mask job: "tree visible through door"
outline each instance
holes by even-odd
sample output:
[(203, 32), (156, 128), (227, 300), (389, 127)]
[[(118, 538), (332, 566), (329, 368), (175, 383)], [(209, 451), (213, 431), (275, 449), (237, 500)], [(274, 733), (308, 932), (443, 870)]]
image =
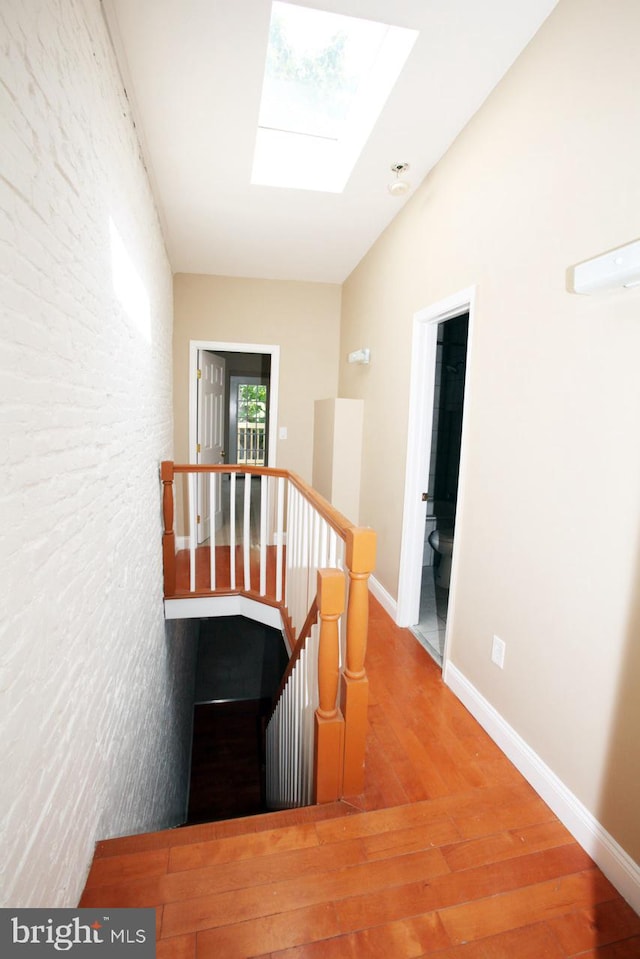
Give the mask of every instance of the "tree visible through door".
[(267, 406), (267, 386), (247, 383), (239, 383), (237, 389), (237, 438), (236, 463), (245, 465), (260, 466), (265, 466)]

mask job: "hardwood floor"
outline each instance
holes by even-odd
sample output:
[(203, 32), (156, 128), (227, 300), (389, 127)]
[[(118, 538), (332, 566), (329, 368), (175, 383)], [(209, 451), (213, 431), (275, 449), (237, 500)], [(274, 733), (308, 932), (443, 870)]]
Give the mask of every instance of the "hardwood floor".
[(640, 957), (640, 920), (521, 776), (442, 683), (439, 669), (409, 631), (397, 628), (372, 599), (368, 668), (371, 698), (365, 793), (348, 802), (99, 842), (81, 906), (156, 906), (159, 959), (336, 959), (433, 957), (437, 959), (633, 959)]

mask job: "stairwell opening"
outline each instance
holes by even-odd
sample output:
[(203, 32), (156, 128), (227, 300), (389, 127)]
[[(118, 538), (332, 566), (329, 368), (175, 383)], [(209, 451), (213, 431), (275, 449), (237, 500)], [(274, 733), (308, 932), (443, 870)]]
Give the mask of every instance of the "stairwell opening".
[(264, 742), (266, 720), (288, 662), (288, 654), (280, 631), (240, 616), (200, 619), (193, 710), (193, 726), (187, 824), (192, 824), (253, 815), (265, 811)]

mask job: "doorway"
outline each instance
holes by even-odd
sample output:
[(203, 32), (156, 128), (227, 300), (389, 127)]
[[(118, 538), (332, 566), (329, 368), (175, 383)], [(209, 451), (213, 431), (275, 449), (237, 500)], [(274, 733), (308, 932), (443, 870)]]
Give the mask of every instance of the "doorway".
[[(190, 341), (189, 374), (189, 463), (224, 463), (276, 466), (279, 369), (279, 347), (272, 345), (227, 343), (219, 341)], [(229, 476), (223, 474), (216, 478), (215, 516), (210, 516), (209, 486), (201, 475), (197, 476), (196, 507), (194, 517), (198, 545), (207, 544), (214, 528), (222, 543), (229, 510)], [(243, 420), (244, 441), (254, 445), (255, 462), (249, 464), (247, 458), (237, 457), (237, 406), (236, 413), (236, 434), (231, 448), (231, 418), (230, 399), (235, 390), (231, 387), (238, 379), (243, 383), (259, 387), (258, 403), (245, 403), (239, 412), (251, 414), (253, 421)], [(209, 380), (217, 380), (214, 400), (210, 402)], [(257, 479), (252, 483), (251, 496), (260, 491)], [(236, 485), (236, 500), (241, 495), (242, 483)], [(216, 370), (210, 376), (207, 369)]]
[(280, 346), (262, 344), (228, 343), (217, 341), (192, 341), (190, 343), (189, 374), (189, 462), (198, 463), (198, 351), (208, 351), (225, 360), (225, 392), (224, 409), (225, 429), (224, 462), (236, 462), (228, 456), (230, 447), (229, 414), (230, 380), (232, 376), (257, 377), (267, 386), (267, 397), (262, 441), (265, 445), (266, 463), (269, 467), (276, 467)]
[(438, 323), (432, 424), (429, 463), (420, 596), (419, 618), (412, 630), (418, 639), (441, 667), (443, 662), (456, 516), (462, 430), (469, 314), (466, 312)]
[[(447, 639), (455, 601), (456, 554), (453, 532), (462, 525), (463, 497), (458, 493), (459, 478), (464, 473), (465, 427), (464, 410), (469, 401), (468, 363), (473, 322), (475, 289), (471, 287), (416, 314), (414, 320), (403, 531), (396, 620), (399, 625), (410, 627), (440, 665), (446, 664)], [(443, 553), (435, 553), (428, 538), (438, 526), (443, 531)], [(421, 621), (428, 624), (433, 646), (417, 631)], [(445, 362), (450, 368), (445, 373), (445, 388), (450, 394), (440, 397)]]

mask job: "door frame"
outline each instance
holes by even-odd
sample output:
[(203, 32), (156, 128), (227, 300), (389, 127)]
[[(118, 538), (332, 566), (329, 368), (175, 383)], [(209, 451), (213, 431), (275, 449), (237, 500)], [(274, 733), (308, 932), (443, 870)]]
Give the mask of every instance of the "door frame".
[(277, 442), (278, 404), (280, 346), (271, 345), (244, 343), (233, 343), (218, 341), (189, 340), (189, 463), (196, 463), (197, 431), (197, 354), (200, 349), (215, 352), (255, 353), (270, 355), (271, 359), (269, 382), (269, 420), (267, 461), (270, 467), (276, 467)]
[[(463, 418), (456, 517), (456, 531), (462, 528), (464, 521), (464, 481), (469, 417), (467, 413), (470, 401), (470, 363), (475, 310), (476, 286), (471, 286), (418, 311), (413, 318), (413, 326), (403, 519), (396, 619), (398, 625), (408, 627), (418, 623), (419, 613), (426, 512), (426, 501), (422, 502), (422, 494), (427, 490), (432, 436), (438, 324), (467, 312), (469, 316)], [(457, 579), (457, 553), (454, 542), (444, 658), (446, 661), (450, 621), (455, 605), (455, 595)]]

